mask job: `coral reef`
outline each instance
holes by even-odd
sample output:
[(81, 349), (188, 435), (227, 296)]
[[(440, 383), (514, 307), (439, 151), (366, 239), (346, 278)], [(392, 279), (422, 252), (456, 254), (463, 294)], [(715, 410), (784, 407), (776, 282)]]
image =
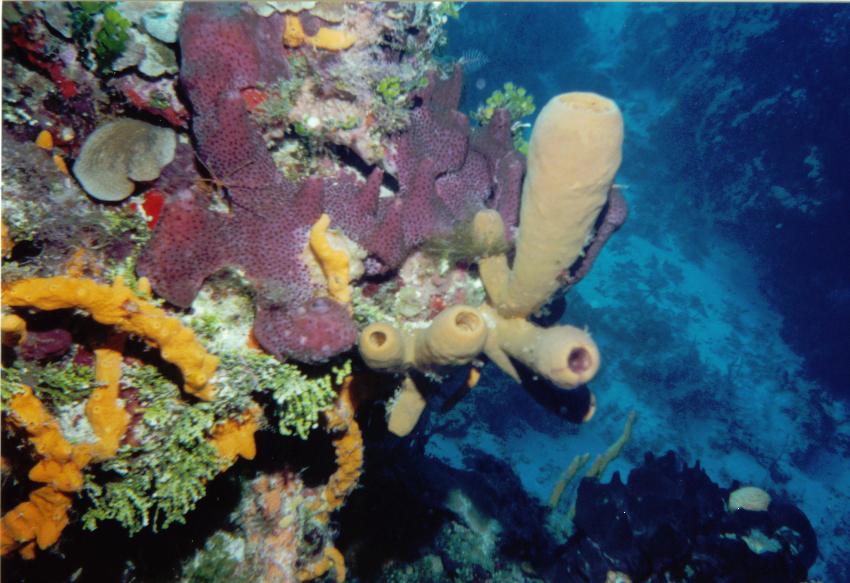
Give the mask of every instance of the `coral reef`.
[[(298, 257), (307, 244), (310, 228), (326, 210), (331, 221), (388, 267), (397, 267), (414, 247), (430, 237), (450, 230), (457, 217), (467, 217), (486, 204), (503, 212), (506, 224), (514, 224), (522, 161), (512, 148), (506, 114), (494, 115), (493, 121), (470, 138), (467, 118), (456, 110), (462, 80), (459, 70), (446, 82), (431, 73), (426, 87), (413, 96), (419, 103), (410, 114), (410, 127), (387, 144), (386, 167), (398, 176), (398, 194), (390, 198), (378, 196), (385, 171), (373, 169), (364, 183), (357, 179), (352, 169), (339, 169), (330, 177), (291, 182), (280, 173), (246, 107), (243, 92), (292, 74), (283, 54), (259, 50), (258, 45), (283, 35), (280, 14), (262, 19), (232, 6), (187, 8), (181, 33), (183, 65), (180, 76), (194, 107), (193, 130), (205, 165), (227, 188), (228, 213), (210, 211), (203, 195), (187, 190), (172, 193), (151, 242), (139, 261), (139, 272), (150, 279), (156, 292), (178, 306), (189, 306), (206, 278), (223, 267), (239, 267), (258, 291), (254, 333), (262, 348), (282, 358), (289, 356), (305, 362), (320, 362), (349, 348), (352, 328), (344, 328), (347, 319), (331, 302), (315, 302), (314, 296), (324, 292), (311, 283), (308, 270)], [(292, 332), (308, 319), (316, 328), (314, 336)]]
[[(168, 473), (153, 475), (164, 465), (180, 465), (173, 446), (167, 458), (168, 443), (162, 443), (147, 456), (154, 465), (146, 475), (136, 465), (145, 463), (145, 455), (121, 445), (141, 442), (144, 425), (155, 417), (153, 406), (145, 405), (146, 395), (162, 400), (163, 382), (156, 382), (157, 372), (137, 384), (135, 401), (121, 385), (126, 336), (131, 334), (155, 345), (164, 361), (173, 364), (182, 375), (187, 393), (210, 401), (214, 393), (208, 382), (219, 362), (199, 345), (193, 332), (133, 292), (119, 279), (110, 287), (91, 280), (60, 276), (51, 278), (22, 280), (11, 285), (3, 295), (4, 306), (52, 311), (74, 309), (85, 311), (96, 321), (115, 330), (93, 350), (95, 388), (87, 392), (83, 413), (92, 439), (70, 443), (65, 435), (71, 430), (52, 417), (40, 399), (19, 380), (32, 375), (20, 367), (8, 382), (12, 383), (10, 407), (12, 424), (26, 431), (41, 460), (28, 472), (30, 481), (46, 483), (58, 492), (79, 492), (84, 486), (83, 468), (96, 461), (107, 471), (120, 467), (128, 480), (108, 483), (106, 489), (86, 478), (86, 489), (92, 492), (94, 506), (83, 519), (92, 528), (96, 521), (113, 517), (132, 530), (148, 524), (147, 512), (150, 507), (164, 513), (163, 526), (185, 514), (204, 493), (203, 483), (233, 463), (237, 454), (252, 458), (253, 434), (257, 427), (256, 414), (249, 410), (247, 419), (233, 427), (233, 418), (216, 427), (214, 413), (175, 403), (166, 404), (165, 419), (172, 418), (175, 407), (202, 414), (187, 417), (187, 422), (197, 426), (193, 443), (180, 427), (180, 414), (169, 438), (180, 444), (176, 449), (189, 454), (182, 480), (166, 482)], [(4, 328), (12, 345), (25, 341), (28, 334), (20, 316), (4, 316)], [(11, 529), (14, 542), (23, 543), (22, 555), (32, 557), (32, 549), (25, 535), (40, 532), (36, 521), (41, 514), (34, 513), (31, 530)], [(38, 544), (42, 549), (57, 540), (61, 526), (54, 536), (38, 535)], [(155, 495), (146, 501), (151, 482), (157, 483)], [(153, 446), (157, 440), (148, 438), (142, 451)], [(64, 526), (68, 519), (53, 518), (53, 524)], [(3, 553), (15, 547), (8, 540)], [(30, 511), (28, 505), (11, 512)], [(164, 481), (171, 492), (158, 488)], [(59, 382), (57, 388), (61, 391), (69, 388)], [(204, 452), (209, 461), (200, 462)], [(144, 291), (144, 279), (137, 284)], [(38, 504), (32, 499), (23, 505)], [(193, 475), (197, 483), (189, 487)], [(233, 399), (230, 408), (239, 400)]]
[(167, 316), (164, 311), (139, 298), (119, 279), (110, 286), (101, 285), (91, 280), (58, 276), (51, 278), (43, 278), (24, 280), (16, 283), (7, 290), (3, 298), (4, 304), (13, 307), (31, 307), (43, 310), (51, 310), (75, 308), (88, 312), (96, 322), (116, 327), (120, 331), (139, 336), (158, 348), (165, 360), (174, 364), (180, 369), (185, 382), (184, 389), (190, 394), (206, 400), (213, 399), (215, 389), (208, 383), (218, 365), (218, 358), (208, 354), (197, 341), (193, 331), (183, 328), (178, 319)]
[(292, 582), (316, 579), (330, 573), (338, 583), (346, 579), (346, 569), (343, 554), (332, 544), (331, 514), (339, 509), (358, 482), (363, 461), (363, 443), (359, 427), (354, 417), (353, 377), (346, 377), (331, 408), (325, 412), (325, 428), (331, 435), (337, 467), (324, 485), (309, 488), (299, 474), (287, 470), (261, 474), (246, 484), (242, 503), (234, 516), (239, 527), (240, 538), (227, 544), (229, 533), (217, 532), (207, 544), (207, 548), (196, 555), (186, 569), (191, 573), (214, 568), (227, 569), (227, 579), (273, 582)]
[[(544, 110), (529, 146), (529, 172), (521, 152), (522, 117), (534, 111), (530, 95), (509, 85), (472, 118), (461, 112), (462, 64), (445, 64), (434, 54), (445, 41), (444, 23), (458, 14), (453, 3), (412, 4), (226, 3), (10, 4), (4, 7), (4, 53), (3, 351), (4, 449), (3, 554), (34, 558), (40, 548), (46, 563), (107, 531), (152, 538), (187, 532), (206, 519), (197, 508), (210, 491), (231, 486), (242, 494), (226, 508), (230, 522), (203, 525), (206, 547), (181, 569), (186, 580), (296, 581), (346, 577), (350, 550), (338, 536), (338, 513), (353, 496), (363, 474), (365, 432), (409, 434), (426, 406), (416, 374), (435, 380), (449, 367), (461, 366), (462, 396), (477, 383), (485, 355), (517, 380), (524, 365), (564, 389), (592, 379), (600, 360), (588, 333), (568, 326), (542, 328), (531, 317), (559, 289), (578, 283), (625, 216), (625, 203), (611, 183), (619, 162), (616, 106), (596, 96), (567, 94), (568, 114)], [(489, 570), (499, 528), (476, 509), (481, 503), (457, 491), (450, 508), (468, 524), (443, 535), (462, 538), (445, 561), (457, 577), (476, 577), (481, 569), (450, 564), (465, 547)], [(574, 146), (585, 129), (607, 143)], [(386, 396), (390, 414), (386, 424), (372, 413)], [(611, 122), (590, 129), (585, 109)], [(568, 174), (552, 175), (553, 159), (568, 161)], [(359, 337), (362, 360), (348, 355)], [(402, 376), (374, 375), (366, 367)], [(487, 537), (478, 549), (471, 535)], [(69, 572), (43, 579), (78, 577)]]
[(27, 501), (18, 505), (3, 516), (0, 551), (4, 555), (18, 549), (23, 558), (32, 559), (35, 555), (35, 544), (43, 550), (56, 542), (68, 521), (67, 513), (72, 500), (62, 492), (74, 492), (82, 489), (83, 481), (81, 469), (89, 462), (91, 455), (87, 447), (73, 447), (63, 436), (56, 420), (47, 412), (38, 398), (34, 396), (30, 387), (22, 385), (19, 392), (8, 401), (12, 422), (15, 426), (24, 430), (41, 458), (29, 473), (29, 480), (48, 484), (32, 492)]

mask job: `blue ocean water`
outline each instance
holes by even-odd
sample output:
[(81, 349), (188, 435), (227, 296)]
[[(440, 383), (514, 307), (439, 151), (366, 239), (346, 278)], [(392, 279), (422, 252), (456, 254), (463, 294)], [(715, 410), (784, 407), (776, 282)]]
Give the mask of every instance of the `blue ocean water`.
[(527, 88), (539, 106), (558, 93), (576, 90), (594, 91), (615, 99), (624, 113), (626, 128), (624, 162), (618, 177), (631, 209), (628, 222), (614, 237), (586, 280), (568, 295), (564, 321), (589, 327), (603, 354), (603, 370), (591, 385), (599, 404), (595, 419), (578, 427), (568, 426), (498, 374), (486, 374), (470, 398), (446, 415), (431, 419), (433, 431), (424, 447), (428, 455), (461, 468), (472, 452), (481, 451), (507, 461), (531, 496), (545, 502), (561, 471), (576, 454), (602, 452), (621, 432), (628, 412), (638, 413), (630, 443), (606, 473), (629, 472), (647, 451), (659, 454), (672, 449), (691, 462), (698, 460), (717, 482), (751, 484), (799, 505), (818, 533), (820, 554), (810, 576), (831, 581), (850, 581), (850, 463), (850, 357), (850, 161), (847, 144), (850, 129), (850, 8), (840, 5), (470, 4), (449, 27), (449, 53), (482, 52), (488, 63), (467, 78), (463, 102), (470, 110), (507, 81)]

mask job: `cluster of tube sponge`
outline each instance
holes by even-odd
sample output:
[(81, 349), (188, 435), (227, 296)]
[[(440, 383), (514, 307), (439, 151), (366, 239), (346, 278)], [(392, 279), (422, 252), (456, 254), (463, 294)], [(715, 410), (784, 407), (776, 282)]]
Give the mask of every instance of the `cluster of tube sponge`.
[(561, 389), (572, 389), (593, 379), (601, 363), (598, 348), (587, 332), (567, 324), (544, 329), (527, 320), (562, 286), (558, 278), (580, 258), (609, 195), (622, 156), (623, 122), (620, 110), (613, 101), (593, 93), (566, 93), (553, 98), (541, 111), (535, 123), (528, 148), (527, 172), (523, 185), (515, 258), (511, 266), (505, 253), (487, 251), (507, 248), (504, 222), (498, 212), (483, 209), (473, 217), (473, 232), (482, 256), (477, 263), (488, 300), (480, 306), (456, 305), (438, 314), (427, 328), (408, 332), (386, 323), (373, 323), (360, 334), (359, 349), (364, 361), (373, 369), (400, 372), (413, 368), (422, 370), (469, 363), (482, 352), (517, 382), (520, 377), (512, 361), (517, 360)]

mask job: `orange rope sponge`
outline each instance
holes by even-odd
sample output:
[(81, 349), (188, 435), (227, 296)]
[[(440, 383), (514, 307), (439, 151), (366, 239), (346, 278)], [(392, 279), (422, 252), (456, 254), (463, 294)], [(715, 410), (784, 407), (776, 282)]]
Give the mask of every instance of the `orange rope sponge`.
[(55, 543), (68, 522), (68, 511), (72, 502), (69, 497), (51, 486), (44, 486), (32, 492), (28, 501), (19, 504), (0, 519), (0, 556), (17, 549), (24, 559), (34, 559), (36, 544), (43, 550)]
[(325, 27), (321, 27), (315, 35), (307, 35), (298, 17), (294, 15), (286, 15), (285, 22), (283, 40), (284, 45), (290, 48), (296, 48), (306, 43), (313, 47), (333, 51), (344, 50), (352, 46), (356, 40), (355, 36), (348, 32)]
[(238, 456), (251, 460), (256, 456), (256, 445), (254, 439), (254, 434), (258, 429), (260, 414), (259, 408), (248, 409), (244, 418), (238, 421), (230, 419), (214, 428), (211, 442), (225, 462), (222, 467), (227, 468), (235, 462)]
[(340, 395), (335, 408), (330, 410), (326, 414), (328, 421), (328, 429), (339, 434), (333, 441), (338, 469), (331, 477), (322, 494), (325, 505), (324, 512), (329, 513), (340, 507), (349, 493), (353, 490), (357, 483), (361, 473), (363, 461), (363, 445), (362, 436), (359, 426), (354, 418), (354, 409), (351, 390), (352, 376), (347, 376), (340, 390)]
[[(337, 465), (337, 469), (324, 487), (319, 497), (320, 501), (317, 505), (315, 519), (323, 523), (328, 521), (331, 513), (342, 505), (345, 499), (356, 486), (362, 470), (363, 458), (363, 446), (362, 435), (357, 422), (354, 417), (355, 412), (354, 397), (352, 390), (353, 377), (349, 376), (344, 379), (335, 408), (326, 412), (328, 430), (337, 435), (333, 441)], [(319, 559), (299, 571), (298, 578), (303, 581), (320, 577), (333, 568), (337, 583), (345, 581), (346, 573), (343, 554), (334, 547), (328, 544)]]
[(91, 455), (88, 445), (73, 446), (64, 438), (57, 422), (50, 414), (28, 386), (23, 386), (21, 392), (12, 397), (8, 405), (9, 419), (12, 425), (26, 431), (37, 453), (43, 458), (32, 469), (29, 474), (31, 480), (48, 484), (61, 491), (72, 492), (81, 489), (83, 482), (81, 470), (89, 462)]
[(336, 583), (344, 583), (346, 576), (346, 571), (343, 554), (333, 546), (327, 546), (324, 550), (321, 558), (310, 565), (300, 570), (297, 574), (298, 579), (302, 581), (314, 579), (323, 576), (332, 568), (334, 569)]
[(0, 519), (0, 556), (16, 550), (26, 559), (34, 559), (36, 543), (42, 550), (55, 543), (68, 521), (67, 513), (72, 500), (62, 492), (79, 491), (83, 485), (82, 469), (91, 459), (90, 445), (72, 446), (63, 436), (58, 424), (28, 386), (22, 386), (22, 391), (11, 398), (8, 405), (10, 424), (26, 431), (38, 454), (43, 457), (29, 472), (29, 480), (48, 484), (30, 493), (28, 501), (19, 504)]
[[(164, 311), (137, 295), (118, 278), (111, 286), (99, 283), (90, 279), (59, 276), (48, 278), (32, 278), (15, 282), (4, 292), (3, 303), (13, 307), (32, 307), (44, 310), (50, 310), (74, 308), (86, 311), (98, 322), (115, 327), (124, 332), (136, 335), (160, 350), (163, 359), (177, 366), (183, 374), (185, 392), (205, 400), (213, 400), (215, 390), (209, 382), (218, 365), (218, 358), (207, 353), (190, 329), (186, 328), (175, 318), (168, 316)], [(140, 287), (146, 287), (146, 282), (141, 282)]]
[(93, 449), (93, 457), (98, 460), (109, 459), (116, 454), (129, 423), (129, 415), (119, 403), (119, 386), (123, 356), (122, 352), (124, 341), (123, 335), (113, 335), (110, 339), (111, 346), (95, 350), (95, 380), (105, 385), (94, 390), (86, 404), (86, 415), (98, 440)]

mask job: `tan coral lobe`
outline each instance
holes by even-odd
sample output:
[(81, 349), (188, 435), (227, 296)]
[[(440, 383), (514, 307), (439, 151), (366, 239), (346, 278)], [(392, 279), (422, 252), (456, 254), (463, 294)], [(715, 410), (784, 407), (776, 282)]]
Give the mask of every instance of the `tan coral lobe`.
[(158, 127), (135, 119), (122, 119), (101, 125), (88, 137), (73, 167), (73, 173), (88, 194), (101, 201), (115, 202), (123, 200), (131, 195), (135, 187), (134, 181), (151, 181), (158, 178), (163, 168), (173, 160), (176, 148), (176, 133), (169, 128)]

